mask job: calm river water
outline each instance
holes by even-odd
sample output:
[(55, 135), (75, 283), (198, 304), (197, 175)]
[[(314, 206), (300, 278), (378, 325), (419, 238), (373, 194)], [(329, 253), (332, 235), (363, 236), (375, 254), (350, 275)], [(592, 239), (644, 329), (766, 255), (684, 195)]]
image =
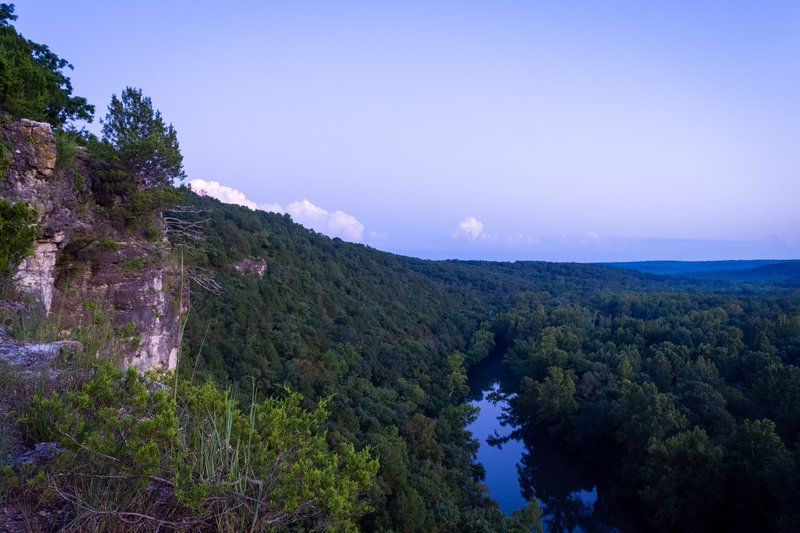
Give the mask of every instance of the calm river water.
[(636, 529), (625, 525), (629, 521), (610, 510), (604, 496), (605, 490), (592, 475), (573, 458), (568, 457), (549, 440), (545, 430), (523, 429), (506, 424), (503, 416), (508, 410), (508, 403), (502, 388), (499, 364), (480, 364), (469, 376), (470, 394), (467, 401), (481, 409), (477, 420), (468, 427), (480, 444), (478, 460), (486, 470), (485, 482), (492, 497), (498, 501), (503, 512), (509, 515), (535, 496), (544, 510), (543, 524), (545, 531), (558, 532), (622, 532)]

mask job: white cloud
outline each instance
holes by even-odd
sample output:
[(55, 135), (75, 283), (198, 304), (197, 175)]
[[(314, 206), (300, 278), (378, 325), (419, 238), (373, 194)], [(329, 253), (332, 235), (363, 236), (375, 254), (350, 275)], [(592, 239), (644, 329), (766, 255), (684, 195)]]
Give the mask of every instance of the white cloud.
[(340, 210), (330, 212), (314, 204), (307, 199), (303, 199), (289, 204), (286, 208), (285, 212), (289, 213), (295, 221), (322, 233), (354, 242), (362, 242), (364, 233), (364, 225), (353, 216)]
[(483, 223), (473, 216), (469, 216), (460, 222), (456, 231), (453, 235), (454, 238), (466, 238), (474, 240), (486, 236), (484, 229)]
[(257, 208), (260, 210), (269, 212), (280, 213), (285, 213), (284, 208), (280, 204), (276, 203), (272, 203), (268, 204), (258, 204)]
[(221, 184), (215, 181), (208, 181), (201, 179), (194, 179), (189, 182), (190, 189), (201, 196), (207, 195), (223, 202), (244, 206), (251, 209), (290, 214), (294, 221), (332, 237), (337, 237), (354, 242), (362, 242), (364, 234), (364, 225), (353, 216), (345, 212), (338, 210), (330, 212), (305, 199), (293, 202), (284, 207), (279, 203), (259, 204), (247, 198), (245, 194), (238, 190)]
[(519, 232), (511, 234), (496, 234), (487, 232), (482, 222), (473, 216), (468, 216), (459, 223), (457, 228), (451, 236), (454, 239), (460, 239), (479, 242), (484, 245), (509, 248), (528, 248), (538, 246), (541, 242), (539, 237), (535, 235), (527, 233)]
[(239, 205), (253, 209), (257, 209), (257, 204), (249, 199), (240, 191), (230, 187), (222, 185), (218, 182), (214, 181), (208, 181), (201, 179), (193, 179), (188, 184), (190, 189), (201, 196), (207, 195), (222, 202)]
[(586, 237), (591, 240), (595, 240), (599, 239), (599, 237), (598, 233), (591, 231), (586, 234)]

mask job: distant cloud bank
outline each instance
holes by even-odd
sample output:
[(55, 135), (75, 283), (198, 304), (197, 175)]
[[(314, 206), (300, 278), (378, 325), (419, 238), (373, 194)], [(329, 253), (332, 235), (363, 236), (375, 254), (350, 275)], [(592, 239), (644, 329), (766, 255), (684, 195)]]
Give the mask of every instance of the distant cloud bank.
[[(306, 199), (289, 203), (285, 210), (278, 210), (274, 212), (287, 212), (297, 222), (331, 236), (336, 236), (354, 242), (362, 242), (364, 233), (364, 225), (353, 216), (340, 210), (329, 212)], [(273, 203), (273, 207), (281, 207), (278, 205)]]
[(207, 195), (223, 202), (260, 210), (281, 213), (288, 213), (294, 221), (332, 237), (338, 237), (353, 242), (362, 242), (364, 235), (364, 225), (355, 217), (341, 210), (328, 211), (306, 199), (293, 202), (284, 207), (278, 203), (264, 204), (259, 204), (247, 198), (245, 194), (238, 190), (221, 184), (219, 182), (200, 179), (193, 179), (188, 184), (192, 191), (200, 195)]
[(539, 238), (534, 235), (520, 232), (514, 234), (506, 235), (491, 233), (487, 232), (482, 221), (473, 216), (468, 216), (460, 222), (451, 237), (457, 240), (478, 242), (485, 246), (493, 248), (529, 248), (539, 244)]
[(200, 196), (206, 195), (219, 200), (224, 203), (240, 205), (254, 210), (258, 208), (256, 203), (248, 199), (244, 193), (233, 188), (222, 185), (218, 182), (214, 181), (208, 181), (201, 179), (193, 179), (188, 184), (189, 188)]

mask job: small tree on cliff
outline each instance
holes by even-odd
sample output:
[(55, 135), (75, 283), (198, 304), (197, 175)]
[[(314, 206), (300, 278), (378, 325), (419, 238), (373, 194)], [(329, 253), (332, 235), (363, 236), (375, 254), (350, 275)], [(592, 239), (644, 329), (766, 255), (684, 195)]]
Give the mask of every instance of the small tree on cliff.
[(103, 139), (117, 151), (117, 160), (122, 170), (132, 177), (140, 189), (171, 185), (174, 179), (183, 180), (185, 176), (176, 131), (172, 125), (165, 125), (160, 112), (153, 109), (151, 99), (143, 94), (141, 89), (126, 87), (119, 98), (113, 94), (102, 128)]

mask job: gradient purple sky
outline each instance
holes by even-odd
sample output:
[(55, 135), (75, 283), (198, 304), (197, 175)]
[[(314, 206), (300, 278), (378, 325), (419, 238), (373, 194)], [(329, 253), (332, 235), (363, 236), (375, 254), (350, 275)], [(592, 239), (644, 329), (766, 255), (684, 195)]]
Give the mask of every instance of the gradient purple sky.
[(290, 212), (294, 219), (320, 231), (394, 252), (431, 258), (530, 259), (581, 261), (670, 259), (799, 258), (800, 246), (800, 2), (624, 2), (449, 1), (360, 2), (36, 1), (16, 1), (17, 29), (31, 40), (45, 43), (76, 66), (71, 76), (76, 94), (88, 97), (102, 118), (111, 96), (128, 85), (141, 87), (178, 131), (189, 180), (206, 179), (205, 189), (230, 199), (238, 190), (250, 205)]

